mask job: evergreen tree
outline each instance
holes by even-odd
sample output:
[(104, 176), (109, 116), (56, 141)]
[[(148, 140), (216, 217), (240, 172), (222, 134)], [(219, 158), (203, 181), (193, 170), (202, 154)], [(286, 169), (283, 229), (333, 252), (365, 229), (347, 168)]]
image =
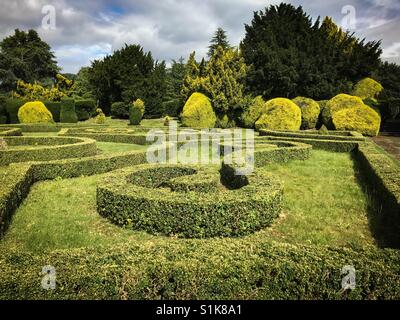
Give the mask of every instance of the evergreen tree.
[(0, 42), (0, 79), (4, 89), (14, 85), (16, 78), (28, 82), (41, 81), (46, 78), (54, 78), (59, 71), (55, 57), (49, 45), (41, 39), (35, 30), (23, 31), (16, 29), (13, 35), (5, 38)]
[(146, 91), (143, 97), (146, 108), (145, 109), (145, 118), (158, 118), (162, 116), (164, 112), (163, 108), (163, 104), (165, 97), (167, 89), (166, 80), (166, 66), (164, 61), (160, 62), (156, 62), (153, 70), (150, 77), (148, 78)]
[(266, 8), (264, 12), (255, 12), (251, 25), (245, 25), (246, 34), (241, 46), (246, 63), (252, 67), (247, 80), (249, 92), (256, 95), (263, 95), (264, 98), (306, 96), (319, 100), (330, 98), (340, 92), (348, 92), (351, 88), (351, 84), (369, 75), (377, 66), (381, 52), (380, 47), (380, 42), (370, 42), (360, 41), (350, 34), (344, 32), (337, 27), (331, 19), (325, 19), (322, 25), (318, 18), (314, 23), (301, 7), (296, 8), (288, 3)]
[(222, 47), (225, 51), (226, 50), (231, 48), (226, 34), (226, 31), (219, 27), (214, 34), (210, 42), (209, 50), (208, 53), (208, 57), (212, 57), (215, 51), (218, 47)]
[(164, 103), (164, 113), (171, 116), (177, 116), (180, 112), (184, 104), (181, 93), (182, 88), (183, 84), (183, 80), (185, 76), (185, 67), (184, 58), (182, 57), (177, 61), (172, 59), (172, 64), (170, 68), (167, 69), (166, 80), (166, 95)]
[(181, 92), (181, 93), (182, 98), (185, 103), (192, 93), (196, 92), (201, 90), (201, 82), (199, 64), (196, 62), (195, 57), (195, 52), (192, 52), (189, 57), (187, 62), (185, 66), (185, 75), (183, 81)]

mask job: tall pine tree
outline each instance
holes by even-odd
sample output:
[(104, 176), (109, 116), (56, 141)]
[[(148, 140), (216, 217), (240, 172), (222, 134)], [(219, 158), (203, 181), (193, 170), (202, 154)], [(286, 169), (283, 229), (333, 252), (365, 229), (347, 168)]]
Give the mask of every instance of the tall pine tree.
[(209, 50), (208, 53), (208, 57), (212, 57), (214, 53), (218, 47), (222, 47), (225, 51), (226, 50), (231, 48), (226, 34), (226, 31), (219, 27), (214, 34), (210, 42)]

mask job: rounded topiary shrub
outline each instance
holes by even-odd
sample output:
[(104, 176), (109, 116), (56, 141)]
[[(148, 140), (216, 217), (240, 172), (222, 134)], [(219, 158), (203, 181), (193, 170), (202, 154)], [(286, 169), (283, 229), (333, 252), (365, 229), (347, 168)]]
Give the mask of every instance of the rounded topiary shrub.
[(23, 105), (18, 111), (18, 118), (21, 123), (53, 123), (53, 117), (51, 113), (42, 102), (38, 101), (34, 101), (32, 102), (28, 102)]
[(356, 84), (352, 93), (355, 96), (357, 96), (364, 100), (367, 99), (373, 99), (377, 98), (380, 93), (382, 92), (383, 88), (381, 84), (373, 79), (368, 77), (361, 80)]
[(114, 102), (111, 106), (111, 114), (112, 118), (121, 119), (128, 119), (129, 117), (129, 104), (128, 104), (124, 102)]
[(78, 122), (78, 118), (75, 109), (75, 103), (74, 99), (66, 98), (65, 98), (61, 100), (60, 123), (76, 123)]
[(106, 120), (106, 117), (101, 108), (97, 108), (96, 111), (97, 114), (95, 118), (95, 123), (98, 124), (104, 124)]
[(263, 107), (264, 109), (265, 102), (261, 95), (251, 99), (251, 100), (247, 107), (244, 111), (241, 116), (241, 121), (244, 127), (249, 128), (254, 128), (255, 122), (258, 120), (262, 113)]
[(343, 130), (356, 131), (364, 135), (371, 136), (375, 136), (379, 133), (381, 118), (377, 112), (369, 106), (365, 105), (360, 105), (353, 108), (346, 108), (338, 111), (333, 114), (332, 119), (333, 124), (336, 130)]
[(135, 100), (133, 103), (129, 108), (129, 114), (130, 124), (133, 125), (139, 125), (143, 117), (145, 110), (145, 106), (144, 102), (140, 99)]
[(332, 118), (333, 114), (341, 110), (350, 108), (354, 108), (365, 105), (364, 104), (361, 98), (356, 96), (352, 96), (347, 94), (339, 94), (328, 101), (325, 107), (322, 111), (322, 121), (325, 126), (329, 129), (334, 129), (334, 126), (332, 122)]
[(266, 102), (263, 109), (261, 117), (256, 121), (255, 126), (256, 130), (264, 129), (277, 130), (299, 130), (301, 125), (301, 109), (292, 101), (288, 99), (284, 98), (276, 98)]
[(307, 130), (308, 129), (313, 129), (317, 126), (318, 119), (320, 112), (320, 107), (318, 103), (312, 99), (311, 98), (301, 97), (297, 97), (292, 101), (301, 108), (301, 113), (302, 121), (301, 125), (301, 129)]
[(188, 127), (206, 128), (210, 128), (214, 127), (217, 119), (214, 111), (212, 107), (210, 99), (202, 93), (194, 92), (189, 98), (185, 104), (182, 112), (181, 117), (182, 125)]

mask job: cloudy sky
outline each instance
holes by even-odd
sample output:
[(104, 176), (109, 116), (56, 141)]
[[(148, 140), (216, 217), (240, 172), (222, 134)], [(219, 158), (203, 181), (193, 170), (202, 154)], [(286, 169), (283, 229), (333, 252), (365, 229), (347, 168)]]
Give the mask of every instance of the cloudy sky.
[[(218, 26), (222, 27), (227, 31), (231, 44), (237, 45), (244, 36), (244, 24), (250, 23), (254, 12), (282, 1), (266, 0), (118, 0), (114, 1), (100, 0), (0, 0), (2, 8), (0, 14), (0, 39), (11, 34), (15, 28), (26, 29), (33, 28), (37, 30), (42, 38), (50, 44), (63, 71), (76, 73), (80, 67), (90, 65), (90, 61), (100, 58), (127, 43), (140, 43), (146, 51), (150, 50), (156, 59), (169, 61), (187, 55), (195, 49), (198, 57), (205, 56), (209, 40)], [(326, 0), (322, 1), (308, 0), (286, 0), (295, 5), (301, 5), (313, 18), (327, 16), (332, 16), (337, 23), (355, 32), (358, 36), (371, 40), (382, 40), (384, 51), (383, 58), (388, 61), (400, 63), (400, 0)], [(49, 20), (52, 10), (50, 6), (54, 7), (55, 19)]]

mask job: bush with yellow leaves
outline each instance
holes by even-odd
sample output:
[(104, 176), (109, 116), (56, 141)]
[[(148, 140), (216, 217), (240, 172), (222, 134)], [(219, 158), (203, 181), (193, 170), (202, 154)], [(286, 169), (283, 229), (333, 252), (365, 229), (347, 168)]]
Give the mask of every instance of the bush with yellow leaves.
[(51, 113), (45, 106), (42, 102), (38, 101), (34, 101), (32, 102), (28, 102), (18, 109), (18, 118), (21, 123), (54, 123), (53, 118)]
[(182, 112), (181, 117), (182, 125), (187, 127), (204, 128), (211, 128), (215, 127), (216, 122), (217, 118), (215, 113), (212, 107), (210, 99), (202, 93), (194, 92), (189, 98), (185, 104)]

